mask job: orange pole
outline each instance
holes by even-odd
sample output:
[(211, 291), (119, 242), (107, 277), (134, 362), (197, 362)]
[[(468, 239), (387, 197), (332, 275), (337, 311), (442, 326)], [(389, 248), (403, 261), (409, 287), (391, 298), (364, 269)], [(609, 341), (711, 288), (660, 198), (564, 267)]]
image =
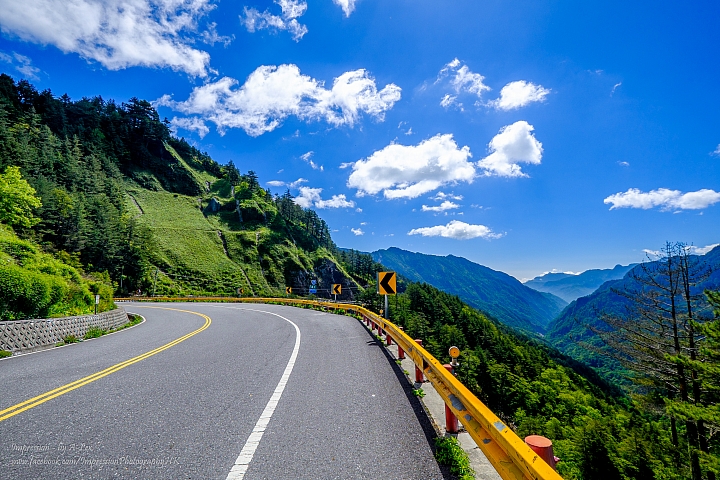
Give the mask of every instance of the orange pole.
[[(458, 433), (459, 429), (458, 420), (447, 404), (445, 404), (445, 408), (446, 432), (454, 434)], [(448, 364), (443, 364), (444, 368), (452, 374), (453, 373), (453, 369), (452, 365)]]
[[(423, 383), (424, 381), (424, 375), (422, 370), (416, 365), (415, 366), (415, 382), (418, 383)], [(420, 339), (415, 339), (415, 341), (418, 345), (422, 346), (422, 340)]]
[(525, 438), (525, 443), (540, 457), (550, 466), (554, 469), (556, 468), (556, 464), (559, 459), (555, 457), (553, 452), (552, 441), (545, 437), (537, 435), (530, 435)]

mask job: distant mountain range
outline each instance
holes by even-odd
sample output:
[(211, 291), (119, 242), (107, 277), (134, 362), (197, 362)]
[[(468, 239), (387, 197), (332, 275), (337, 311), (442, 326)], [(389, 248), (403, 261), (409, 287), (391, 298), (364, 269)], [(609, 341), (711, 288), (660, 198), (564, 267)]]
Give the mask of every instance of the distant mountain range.
[(424, 282), (448, 293), (456, 295), (472, 306), (481, 310), (502, 323), (527, 332), (544, 333), (550, 323), (568, 303), (553, 294), (537, 291), (524, 285), (512, 276), (472, 262), (464, 258), (451, 255), (439, 256), (414, 253), (393, 247), (371, 253), (374, 260), (397, 272), (411, 281)]
[[(640, 268), (636, 263), (622, 278), (607, 281), (589, 295), (574, 300), (551, 322), (547, 329), (546, 339), (562, 352), (599, 370), (615, 381), (622, 381), (617, 376), (620, 366), (615, 362), (592, 352), (584, 343), (600, 348), (604, 348), (599, 338), (586, 327), (601, 326), (599, 317), (602, 313), (622, 315), (630, 300), (614, 292), (619, 291), (631, 291), (637, 289), (637, 283), (632, 277), (633, 269)], [(700, 290), (705, 289), (716, 290), (720, 289), (720, 247), (716, 247), (705, 255), (693, 258), (706, 264), (711, 270), (709, 277), (699, 286)]]
[(617, 265), (612, 269), (596, 269), (588, 270), (578, 275), (563, 273), (548, 273), (537, 277), (524, 283), (524, 285), (541, 292), (550, 293), (559, 297), (569, 303), (579, 298), (590, 294), (607, 281), (620, 279), (637, 264), (626, 265), (628, 266)]

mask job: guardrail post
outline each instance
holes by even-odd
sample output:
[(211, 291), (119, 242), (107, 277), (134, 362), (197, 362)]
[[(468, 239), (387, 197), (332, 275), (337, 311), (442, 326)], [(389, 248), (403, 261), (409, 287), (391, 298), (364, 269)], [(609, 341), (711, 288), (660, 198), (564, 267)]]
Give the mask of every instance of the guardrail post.
[[(405, 353), (402, 347), (398, 343), (398, 359), (403, 360), (401, 359), (405, 359)], [(399, 326), (400, 330), (404, 331), (404, 328)]]
[[(424, 375), (422, 370), (416, 365), (415, 366), (415, 382), (418, 383), (423, 383), (424, 381)], [(418, 345), (422, 346), (422, 340), (420, 339), (415, 339), (415, 341)]]
[[(458, 420), (447, 404), (445, 404), (445, 408), (446, 432), (454, 434), (458, 433), (459, 429)], [(447, 370), (453, 375), (453, 366), (449, 364), (444, 364), (443, 367)]]
[(392, 339), (390, 335), (386, 333), (386, 345), (388, 346), (392, 345)]
[(559, 460), (553, 453), (552, 441), (545, 437), (537, 435), (530, 435), (525, 438), (525, 443), (552, 468), (556, 470), (556, 464)]

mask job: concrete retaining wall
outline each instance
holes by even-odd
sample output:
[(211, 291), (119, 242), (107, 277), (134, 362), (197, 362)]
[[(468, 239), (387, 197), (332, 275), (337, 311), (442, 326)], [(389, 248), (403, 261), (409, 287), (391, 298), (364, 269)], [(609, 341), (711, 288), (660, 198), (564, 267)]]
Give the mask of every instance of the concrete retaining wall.
[(97, 327), (107, 331), (128, 323), (129, 319), (124, 309), (119, 308), (115, 310), (94, 315), (87, 315), (61, 318), (7, 321), (0, 322), (0, 350), (8, 350), (14, 353), (38, 350), (51, 347), (62, 341), (67, 335), (75, 335), (80, 340), (91, 327)]

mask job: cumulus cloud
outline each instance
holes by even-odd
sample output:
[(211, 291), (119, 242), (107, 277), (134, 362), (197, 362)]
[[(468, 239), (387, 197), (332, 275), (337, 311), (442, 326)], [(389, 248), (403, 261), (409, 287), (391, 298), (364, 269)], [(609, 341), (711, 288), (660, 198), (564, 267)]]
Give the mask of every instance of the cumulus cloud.
[[(436, 83), (445, 78), (449, 78), (449, 83), (454, 89), (456, 93), (466, 92), (476, 94), (479, 98), (482, 94), (482, 92), (491, 90), (491, 88), (483, 83), (485, 77), (480, 74), (473, 72), (457, 58), (455, 58), (443, 67), (439, 73)], [(449, 96), (445, 96), (449, 99)]]
[(353, 127), (363, 113), (380, 121), (384, 121), (384, 115), (401, 97), (401, 88), (391, 83), (379, 91), (374, 80), (364, 69), (346, 72), (335, 79), (331, 89), (326, 89), (323, 82), (301, 74), (297, 65), (285, 65), (276, 66), (261, 66), (251, 73), (244, 84), (238, 87), (239, 81), (228, 76), (195, 88), (186, 101), (175, 101), (167, 94), (154, 102), (155, 106), (167, 106), (188, 115), (196, 115), (201, 122), (209, 121), (215, 124), (219, 133), (223, 135), (228, 128), (242, 128), (249, 136), (258, 136), (276, 129), (291, 115), (306, 121), (325, 121), (335, 127), (346, 125)]
[(374, 153), (366, 159), (355, 162), (347, 183), (348, 187), (358, 189), (357, 196), (368, 194), (373, 195), (382, 191), (386, 198), (414, 198), (436, 189), (444, 185), (459, 182), (472, 182), (475, 176), (475, 167), (468, 160), (471, 156), (470, 149), (466, 146), (459, 148), (451, 134), (439, 134), (414, 146), (392, 144)]
[(520, 108), (534, 102), (543, 102), (545, 98), (550, 92), (550, 90), (535, 84), (521, 80), (506, 84), (501, 90), (499, 98), (488, 103), (496, 109), (507, 111)]
[(320, 195), (323, 189), (321, 188), (300, 187), (300, 195), (295, 198), (294, 202), (298, 205), (304, 208), (308, 208), (315, 207), (320, 209), (331, 208), (350, 208), (355, 206), (355, 202), (347, 200), (345, 194), (333, 195), (329, 200), (323, 200)]
[(194, 131), (202, 138), (209, 133), (209, 129), (203, 121), (196, 117), (191, 117), (183, 118), (173, 117), (169, 124), (171, 129), (176, 135), (179, 128), (188, 131)]
[(317, 170), (324, 171), (324, 167), (320, 165), (320, 166), (315, 163), (312, 159), (312, 158), (314, 154), (313, 150), (308, 152), (300, 156), (301, 159), (306, 162), (310, 165), (312, 169)]
[(689, 246), (688, 245), (688, 249), (691, 254), (700, 255), (704, 255), (720, 245), (720, 243), (719, 243), (708, 245), (704, 247), (697, 247), (693, 245)]
[(488, 146), (491, 153), (476, 164), (485, 171), (484, 175), (489, 176), (522, 177), (529, 176), (522, 171), (519, 163), (540, 164), (542, 156), (542, 145), (532, 134), (534, 127), (525, 121), (519, 121), (502, 128), (498, 134), (492, 139)]
[(274, 15), (267, 10), (261, 13), (257, 9), (253, 8), (244, 7), (244, 15), (240, 15), (240, 20), (249, 32), (253, 33), (259, 30), (267, 29), (275, 31), (286, 30), (291, 34), (293, 39), (297, 42), (308, 32), (307, 27), (299, 23), (296, 19), (304, 15), (307, 9), (307, 3), (303, 0), (273, 0), (281, 7), (282, 13), (280, 16)]
[(32, 65), (32, 61), (29, 57), (13, 52), (12, 55), (0, 52), (0, 62), (8, 63), (15, 68), (14, 69), (20, 73), (26, 78), (35, 80), (39, 80), (38, 74), (40, 69)]
[(478, 238), (494, 239), (502, 237), (502, 234), (496, 234), (489, 228), (483, 225), (474, 225), (459, 221), (454, 220), (445, 225), (441, 225), (430, 227), (424, 227), (410, 230), (407, 235), (420, 235), (428, 237), (440, 236), (441, 237), (463, 240)]
[(720, 156), (720, 143), (715, 150), (715, 151), (710, 154), (717, 156)]
[(54, 46), (66, 53), (76, 53), (88, 60), (96, 61), (110, 70), (118, 70), (134, 66), (155, 67), (166, 67), (195, 76), (206, 76), (210, 57), (208, 53), (192, 47), (197, 28), (198, 20), (214, 8), (210, 0), (105, 0), (101, 2), (90, 0), (25, 0), (21, 1), (5, 1), (0, 11), (0, 28), (4, 33), (16, 36), (25, 41)]
[(357, 236), (361, 236), (365, 233), (362, 229), (358, 228), (351, 228), (351, 232), (355, 235)]
[(267, 185), (278, 187), (285, 186), (289, 188), (296, 188), (303, 183), (307, 183), (309, 181), (306, 179), (302, 178), (298, 178), (296, 181), (287, 183), (283, 181), (274, 180), (272, 181), (267, 182)]
[(648, 192), (643, 192), (636, 188), (631, 188), (626, 192), (617, 193), (604, 199), (604, 204), (612, 204), (610, 210), (618, 208), (631, 208), (650, 209), (655, 207), (659, 207), (663, 210), (698, 210), (706, 208), (720, 201), (720, 193), (709, 189), (703, 189), (693, 192), (682, 193), (681, 191), (662, 188)]
[(443, 201), (440, 205), (436, 206), (432, 206), (422, 205), (422, 211), (427, 212), (427, 211), (434, 212), (441, 212), (453, 209), (456, 209), (460, 207), (460, 205), (450, 201)]
[(436, 192), (438, 193), (434, 196), (429, 199), (435, 200), (439, 200), (437, 201), (448, 199), (454, 200), (458, 200), (458, 201), (463, 199), (463, 195), (447, 194), (443, 192)]
[(349, 17), (352, 12), (354, 11), (355, 7), (356, 0), (333, 0), (335, 4), (339, 5), (342, 9), (345, 14), (346, 17)]

